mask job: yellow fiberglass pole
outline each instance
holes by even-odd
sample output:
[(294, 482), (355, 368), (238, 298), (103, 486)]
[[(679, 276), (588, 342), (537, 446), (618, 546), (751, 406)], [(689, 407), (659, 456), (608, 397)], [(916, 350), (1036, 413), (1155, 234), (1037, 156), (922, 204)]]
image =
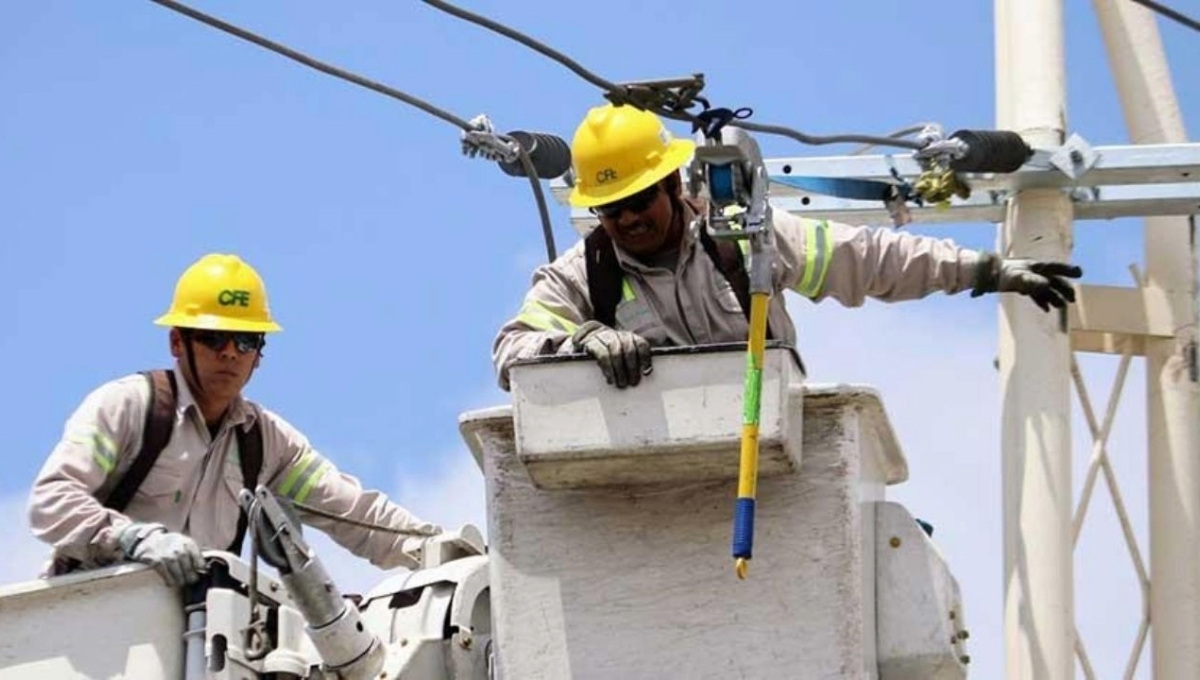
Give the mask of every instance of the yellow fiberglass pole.
[(752, 292), (751, 297), (751, 308), (749, 334), (747, 346), (747, 367), (744, 386), (743, 417), (738, 487), (738, 497), (736, 501), (732, 547), (732, 554), (735, 559), (735, 570), (739, 579), (745, 579), (748, 571), (748, 563), (752, 556), (756, 492), (758, 471), (760, 402), (762, 386), (762, 375), (767, 325), (767, 315), (770, 292)]

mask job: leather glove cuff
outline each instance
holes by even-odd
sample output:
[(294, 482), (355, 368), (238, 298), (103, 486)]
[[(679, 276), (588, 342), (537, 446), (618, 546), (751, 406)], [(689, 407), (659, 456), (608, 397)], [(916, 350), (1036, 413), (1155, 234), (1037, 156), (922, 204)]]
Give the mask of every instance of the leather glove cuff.
[(978, 260), (975, 266), (971, 297), (978, 297), (985, 294), (998, 292), (999, 288), (1002, 260), (996, 253), (988, 251), (980, 251)]
[(123, 528), (118, 535), (118, 544), (125, 559), (132, 560), (136, 549), (144, 539), (156, 533), (166, 533), (167, 529), (164, 525), (157, 523), (132, 523)]

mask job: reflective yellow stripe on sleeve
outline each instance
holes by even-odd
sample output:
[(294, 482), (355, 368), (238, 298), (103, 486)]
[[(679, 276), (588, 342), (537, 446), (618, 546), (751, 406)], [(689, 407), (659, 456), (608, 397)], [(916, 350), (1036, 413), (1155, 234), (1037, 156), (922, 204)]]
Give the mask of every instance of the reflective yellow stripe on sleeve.
[(570, 334), (576, 330), (577, 324), (555, 313), (541, 303), (535, 300), (525, 301), (516, 319), (531, 328), (538, 331), (557, 330)]
[(102, 432), (96, 431), (92, 436), (92, 447), (93, 457), (106, 476), (112, 472), (116, 464), (117, 452), (117, 448), (113, 440)]
[(118, 450), (115, 443), (109, 436), (98, 430), (94, 430), (90, 434), (80, 433), (69, 436), (67, 442), (90, 449), (93, 459), (106, 476), (115, 470)]
[(636, 296), (628, 278), (623, 278), (622, 283), (622, 296), (624, 301), (630, 301), (634, 300)]
[(823, 293), (831, 257), (832, 245), (832, 236), (825, 220), (817, 222), (811, 222), (807, 224), (805, 238), (805, 262), (803, 279), (793, 288), (796, 292), (807, 297), (814, 298)]
[(315, 486), (333, 466), (327, 461), (323, 459), (318, 467), (301, 486), (295, 495), (294, 500), (298, 503), (303, 503), (307, 498), (309, 494)]
[(291, 468), (279, 489), (280, 493), (296, 502), (303, 503), (313, 488), (332, 466), (326, 460), (310, 448), (305, 450), (295, 465)]

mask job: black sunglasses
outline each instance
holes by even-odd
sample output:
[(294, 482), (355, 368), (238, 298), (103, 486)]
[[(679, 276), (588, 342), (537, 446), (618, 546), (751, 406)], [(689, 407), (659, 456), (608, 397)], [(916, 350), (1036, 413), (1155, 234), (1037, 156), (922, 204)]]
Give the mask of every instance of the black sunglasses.
[(263, 349), (265, 345), (265, 336), (261, 333), (205, 330), (194, 330), (189, 333), (190, 338), (215, 352), (222, 351), (231, 340), (238, 352), (244, 354)]
[(642, 213), (649, 208), (657, 197), (660, 187), (657, 183), (632, 195), (611, 203), (591, 208), (593, 214), (606, 219), (614, 219), (620, 216), (626, 210), (636, 214)]

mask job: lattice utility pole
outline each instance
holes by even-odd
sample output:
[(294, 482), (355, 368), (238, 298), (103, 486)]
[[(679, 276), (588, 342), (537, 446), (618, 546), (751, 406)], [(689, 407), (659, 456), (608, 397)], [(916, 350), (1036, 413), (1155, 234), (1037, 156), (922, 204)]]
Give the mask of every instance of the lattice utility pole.
[[(1150, 540), (1150, 576), (1142, 591), (1150, 591), (1141, 630), (1152, 625), (1152, 660), (1155, 678), (1200, 678), (1200, 385), (1197, 373), (1197, 287), (1194, 216), (1148, 217), (1145, 227), (1145, 275), (1139, 289), (1145, 304), (1129, 312), (1150, 312), (1150, 299), (1159, 305), (1156, 318), (1160, 325), (1126, 341), (1146, 356)], [(1142, 145), (1186, 142), (1186, 134), (1154, 15), (1142, 6), (1116, 0), (1094, 0), (1131, 140)], [(1132, 676), (1140, 646), (1130, 659), (1126, 677)]]

